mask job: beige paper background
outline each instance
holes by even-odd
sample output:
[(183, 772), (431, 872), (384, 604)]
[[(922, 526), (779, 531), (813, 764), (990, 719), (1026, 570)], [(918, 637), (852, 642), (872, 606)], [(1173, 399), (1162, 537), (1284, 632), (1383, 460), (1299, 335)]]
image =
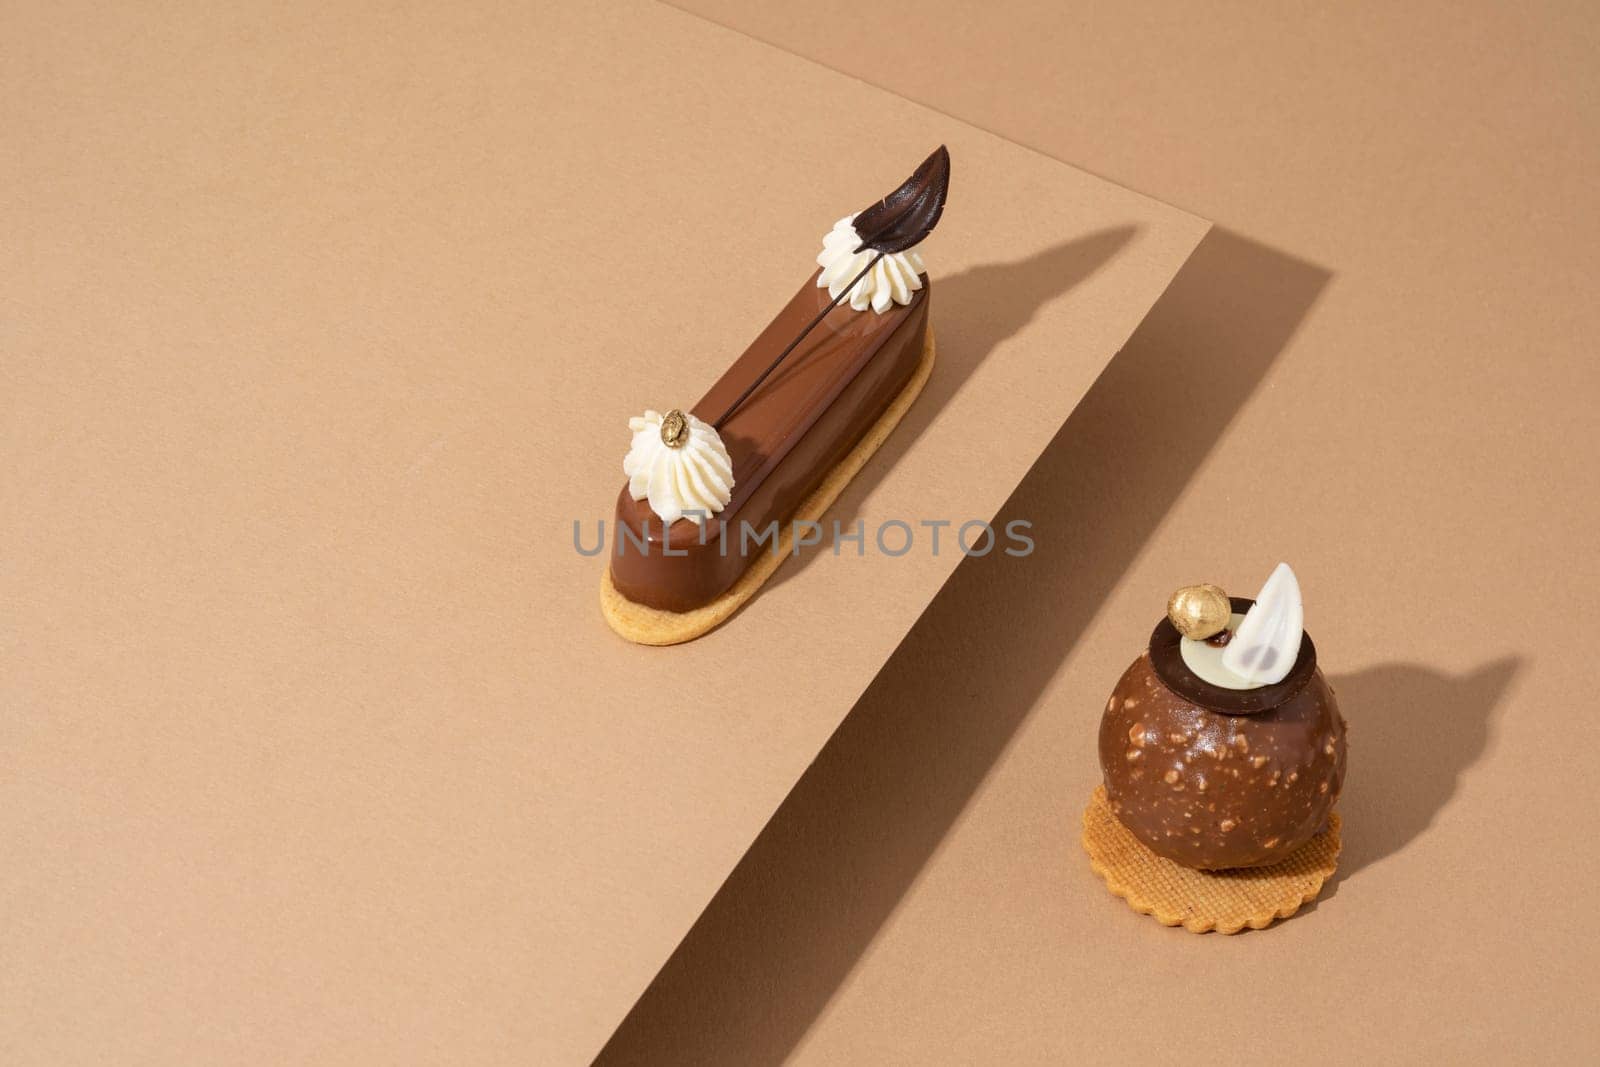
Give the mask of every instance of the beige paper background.
[[(1598, 951), (1591, 892), (1600, 872), (1588, 820), (1600, 797), (1592, 767), (1600, 726), (1590, 707), (1598, 534), (1596, 419), (1600, 218), (1593, 209), (1600, 99), (1595, 63), (1600, 26), (1591, 5), (1034, 3), (920, 4), (916, 18), (829, 1), (794, 10), (694, 1), (706, 14), (1219, 221), (1192, 259), (1005, 508), (1050, 531), (1028, 571), (964, 565), (763, 835), (613, 1046), (611, 1061), (690, 1050), (696, 1062), (910, 1063), (1223, 1062), (1589, 1062), (1600, 1047), (1591, 1001)], [(1099, 886), (1075, 841), (1080, 808), (1098, 776), (1093, 735), (1099, 706), (1177, 584), (1209, 578), (1249, 592), (1280, 556), (1294, 561), (1308, 595), (1308, 622), (1352, 726), (1343, 873), (1313, 910), (1262, 934), (1197, 938), (1134, 915)]]
[(824, 228), (946, 140), (957, 162), (951, 207), (929, 251), (942, 360), (923, 400), (833, 513), (864, 518), (989, 518), (1205, 232), (1200, 220), (685, 14), (652, 5), (468, 5), (447, 9), (308, 4), (254, 11), (189, 5), (152, 14), (98, 6), (9, 9), (0, 97), (0, 274), (4, 303), (0, 607), (0, 1057), (10, 1062), (576, 1062), (597, 1050), (956, 564), (955, 556), (814, 560), (787, 569), (732, 627), (681, 650), (641, 650), (611, 636), (596, 610), (599, 562), (574, 556), (571, 520), (609, 516), (630, 413), (694, 397), (805, 276)]

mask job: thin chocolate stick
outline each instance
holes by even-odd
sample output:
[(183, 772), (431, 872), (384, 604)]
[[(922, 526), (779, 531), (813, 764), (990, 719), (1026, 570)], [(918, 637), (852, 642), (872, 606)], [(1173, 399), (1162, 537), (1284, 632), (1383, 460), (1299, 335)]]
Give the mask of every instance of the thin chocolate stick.
[(880, 251), (842, 292), (830, 302), (741, 394), (713, 423), (713, 428), (720, 430), (724, 423), (798, 345), (826, 316), (838, 303), (851, 293), (854, 289), (887, 253)]

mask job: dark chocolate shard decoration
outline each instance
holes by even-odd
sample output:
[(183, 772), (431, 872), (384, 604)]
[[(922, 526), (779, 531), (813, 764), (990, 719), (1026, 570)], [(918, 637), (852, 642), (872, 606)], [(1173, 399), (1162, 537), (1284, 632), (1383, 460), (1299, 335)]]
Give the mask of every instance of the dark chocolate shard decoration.
[(923, 240), (939, 222), (947, 198), (950, 173), (950, 160), (947, 148), (941, 145), (894, 191), (856, 215), (853, 224), (861, 241), (856, 250), (871, 249), (877, 253), (849, 284), (792, 340), (774, 360), (711, 425), (719, 430), (727, 420), (837, 304), (847, 298), (866, 275), (887, 255), (903, 252)]
[(950, 175), (950, 158), (947, 148), (942, 145), (921, 163), (912, 175), (894, 191), (858, 213), (852, 222), (861, 242), (857, 250), (870, 249), (885, 254), (900, 253), (916, 245), (930, 234), (940, 219), (948, 194)]

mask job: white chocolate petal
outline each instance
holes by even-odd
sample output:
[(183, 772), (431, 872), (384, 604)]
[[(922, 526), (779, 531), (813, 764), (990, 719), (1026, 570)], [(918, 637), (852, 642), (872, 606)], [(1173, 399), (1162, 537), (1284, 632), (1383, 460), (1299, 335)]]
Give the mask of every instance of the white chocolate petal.
[(1290, 673), (1298, 656), (1303, 634), (1303, 603), (1300, 588), (1292, 569), (1285, 563), (1280, 563), (1267, 580), (1221, 655), (1222, 665), (1235, 675), (1257, 685), (1270, 685), (1281, 681)]

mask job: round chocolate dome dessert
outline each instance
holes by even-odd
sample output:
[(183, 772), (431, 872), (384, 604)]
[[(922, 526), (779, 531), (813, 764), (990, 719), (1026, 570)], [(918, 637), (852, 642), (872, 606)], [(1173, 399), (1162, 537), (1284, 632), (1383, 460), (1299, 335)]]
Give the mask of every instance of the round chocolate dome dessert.
[(1346, 763), (1345, 725), (1332, 690), (1317, 667), (1315, 647), (1302, 630), (1299, 589), (1288, 567), (1281, 564), (1255, 601), (1228, 597), (1229, 614), (1196, 608), (1194, 601), (1221, 594), (1215, 586), (1193, 587), (1193, 598), (1180, 589), (1144, 651), (1122, 676), (1107, 703), (1100, 728), (1099, 751), (1108, 803), (1119, 821), (1152, 852), (1188, 867), (1210, 870), (1269, 865), (1285, 859), (1324, 828), (1342, 787)]

